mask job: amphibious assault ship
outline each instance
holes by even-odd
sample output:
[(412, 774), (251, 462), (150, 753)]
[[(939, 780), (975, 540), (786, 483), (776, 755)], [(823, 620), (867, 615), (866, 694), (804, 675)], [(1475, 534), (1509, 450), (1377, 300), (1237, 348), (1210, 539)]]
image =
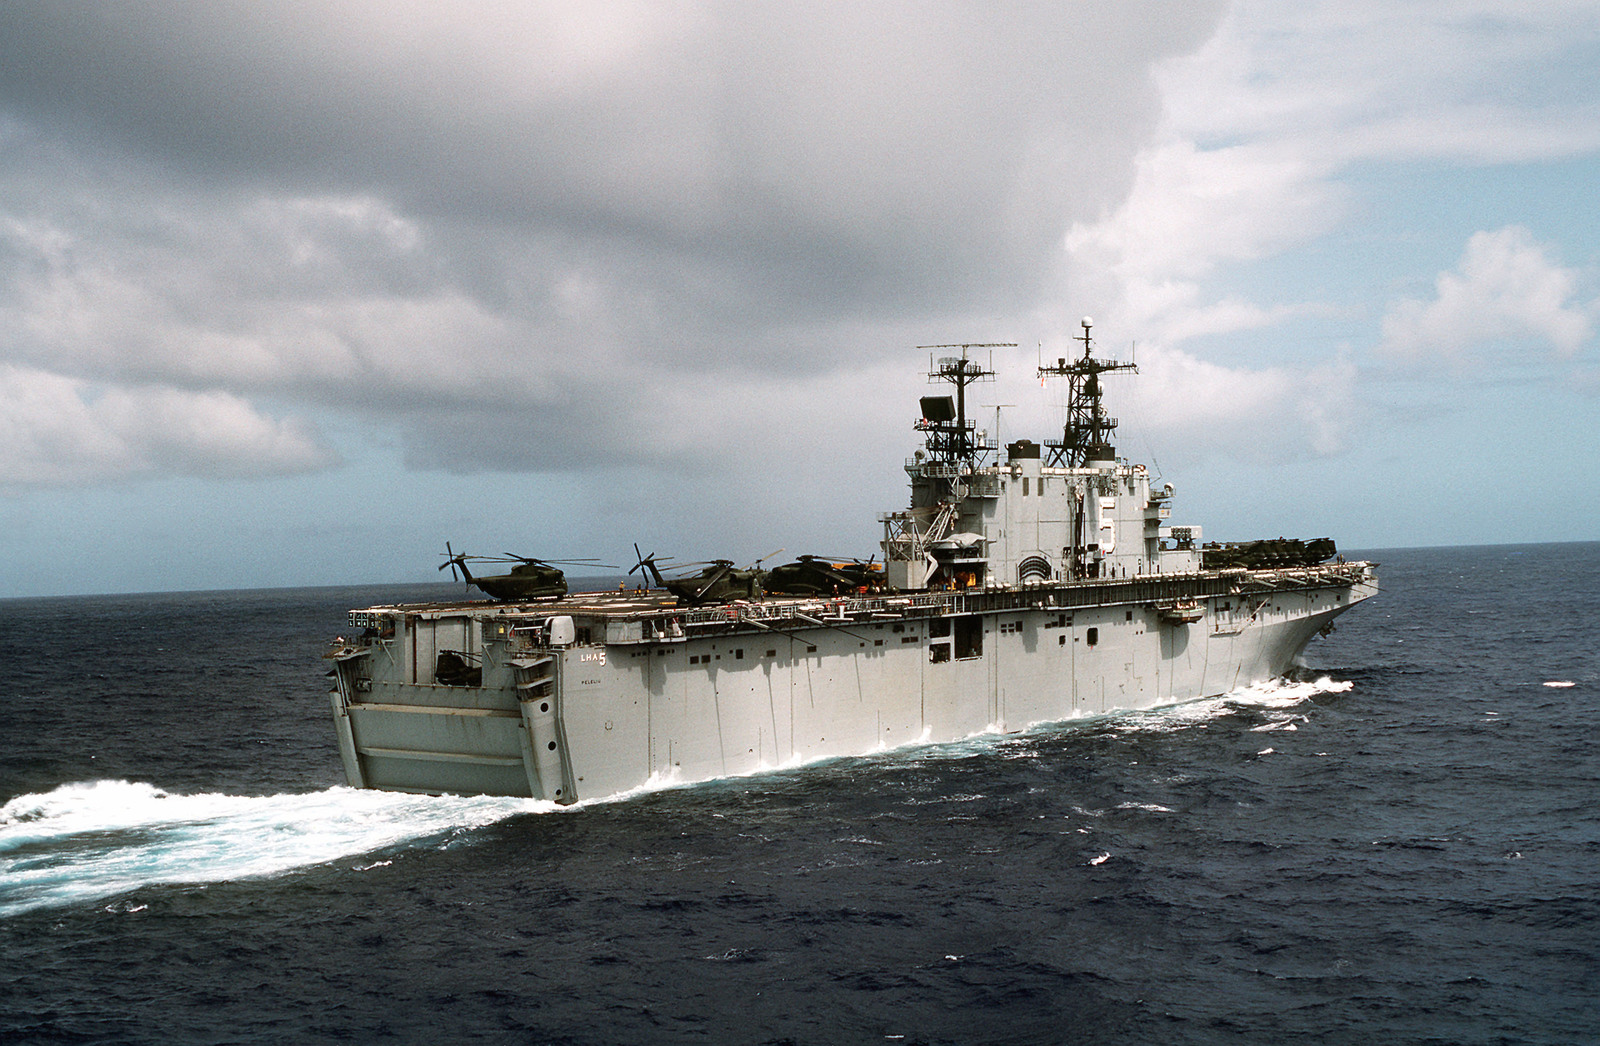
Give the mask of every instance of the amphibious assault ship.
[[(567, 804), (660, 782), (701, 780), (920, 742), (939, 742), (1118, 710), (1148, 708), (1216, 695), (1283, 674), (1312, 637), (1378, 588), (1374, 564), (1336, 559), (1332, 541), (1279, 539), (1226, 546), (1202, 543), (1200, 527), (1171, 525), (1172, 485), (1153, 487), (1147, 468), (1118, 459), (1111, 440), (1118, 423), (1103, 408), (1101, 376), (1134, 366), (1094, 356), (1086, 318), (1082, 356), (1039, 367), (1040, 377), (1069, 383), (1062, 438), (1000, 446), (971, 418), (968, 387), (995, 376), (972, 352), (998, 345), (933, 346), (929, 376), (950, 394), (922, 397), (917, 423), (925, 447), (904, 464), (912, 486), (909, 508), (883, 514), (882, 563), (829, 564), (810, 557), (770, 574), (715, 563), (691, 582), (650, 589), (545, 597), (368, 607), (350, 612), (351, 633), (331, 646), (332, 706), (346, 776), (352, 786), (408, 791), (525, 795)], [(650, 556), (638, 565), (665, 585)]]

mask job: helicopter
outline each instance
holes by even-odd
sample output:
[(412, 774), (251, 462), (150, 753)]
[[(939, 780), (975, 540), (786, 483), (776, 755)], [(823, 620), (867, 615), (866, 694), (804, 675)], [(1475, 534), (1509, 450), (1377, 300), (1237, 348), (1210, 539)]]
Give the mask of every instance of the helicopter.
[(684, 564), (685, 568), (700, 567), (699, 572), (670, 578), (661, 574), (655, 554), (643, 555), (636, 543), (634, 548), (638, 562), (628, 573), (638, 572), (651, 579), (656, 587), (664, 588), (682, 601), (692, 605), (699, 605), (761, 598), (764, 592), (763, 583), (766, 572), (758, 568), (759, 563), (783, 551), (779, 549), (744, 568), (736, 567), (733, 560), (718, 560), (701, 563)]
[(778, 566), (769, 571), (764, 583), (767, 592), (794, 595), (824, 595), (880, 590), (885, 584), (882, 564), (874, 563), (875, 556), (865, 562), (851, 558), (802, 555), (797, 561)]
[[(478, 588), (492, 599), (504, 602), (511, 602), (564, 597), (568, 591), (564, 573), (556, 564), (612, 569), (619, 569), (614, 565), (605, 564), (592, 560), (544, 560), (507, 553), (496, 556), (456, 554), (447, 541), (446, 561), (438, 569), (451, 569), (453, 577), (458, 575), (467, 583)], [(484, 563), (514, 563), (507, 574), (487, 576), (471, 574), (468, 561)]]

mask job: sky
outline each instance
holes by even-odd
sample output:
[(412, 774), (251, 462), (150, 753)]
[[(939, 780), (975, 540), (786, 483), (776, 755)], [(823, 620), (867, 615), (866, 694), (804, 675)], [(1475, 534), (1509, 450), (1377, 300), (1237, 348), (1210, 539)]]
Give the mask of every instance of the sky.
[(11, 0), (0, 8), (0, 596), (436, 581), (443, 548), (632, 564), (632, 545), (680, 560), (877, 552), (879, 514), (903, 507), (931, 344), (1016, 343), (979, 354), (1000, 376), (974, 390), (981, 419), (1005, 441), (1058, 435), (1062, 390), (1039, 387), (1037, 363), (1076, 353), (1081, 318), (1093, 316), (1097, 353), (1137, 363), (1139, 374), (1106, 379), (1119, 450), (1177, 488), (1173, 522), (1201, 525), (1206, 539), (1328, 535), (1353, 549), (1600, 539), (1600, 10), (1592, 2), (1055, 0), (1049, 3), (467, 2), (450, 3)]

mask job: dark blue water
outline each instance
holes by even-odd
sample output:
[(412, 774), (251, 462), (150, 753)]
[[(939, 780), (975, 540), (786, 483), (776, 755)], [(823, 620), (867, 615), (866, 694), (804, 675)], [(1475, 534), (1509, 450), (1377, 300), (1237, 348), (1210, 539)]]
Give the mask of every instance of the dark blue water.
[(318, 654), (349, 606), (404, 596), (399, 590), (337, 589), (0, 601), (0, 1042), (1012, 1043), (1567, 1043), (1600, 1041), (1600, 673), (1594, 653), (1600, 614), (1600, 544), (1383, 552), (1383, 592), (1308, 651), (1303, 681), (1226, 700), (654, 793), (558, 812), (529, 801), (391, 796), (343, 791)]

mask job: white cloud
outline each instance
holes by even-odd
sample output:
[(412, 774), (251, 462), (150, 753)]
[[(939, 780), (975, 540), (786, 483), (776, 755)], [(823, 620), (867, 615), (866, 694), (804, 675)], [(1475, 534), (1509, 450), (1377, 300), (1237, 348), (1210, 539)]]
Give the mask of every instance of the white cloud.
[(1118, 306), (1099, 310), (1153, 337), (1182, 338), (1190, 332), (1224, 333), (1230, 316), (1240, 330), (1300, 314), (1305, 303), (1220, 307), (1206, 300), (1205, 280), (1224, 264), (1262, 259), (1313, 241), (1341, 223), (1352, 204), (1341, 177), (1352, 165), (1448, 157), (1486, 163), (1568, 156), (1600, 148), (1600, 109), (1587, 74), (1600, 21), (1591, 3), (1458, 3), (1452, 0), (1394, 5), (1360, 1), (1304, 6), (1237, 0), (1213, 38), (1192, 54), (1170, 58), (1157, 68), (1165, 115), (1159, 136), (1139, 154), (1133, 190), (1115, 211), (1075, 222), (1065, 238), (1073, 284), (1097, 288)]
[(1258, 144), (1204, 150), (1188, 139), (1169, 139), (1142, 151), (1137, 159), (1137, 176), (1130, 194), (1110, 221), (1074, 224), (1066, 239), (1069, 252), (1097, 248), (1111, 256), (1111, 266), (1130, 280), (1207, 276), (1219, 262), (1255, 259), (1327, 228), (1337, 216), (1342, 192), (1324, 181), (1329, 170), (1292, 150)]
[(1550, 260), (1550, 247), (1536, 243), (1528, 229), (1510, 225), (1498, 230), (1477, 232), (1470, 238), (1456, 270), (1438, 274), (1433, 300), (1404, 299), (1394, 303), (1383, 318), (1383, 347), (1391, 352), (1407, 355), (1433, 354), (1462, 359), (1484, 344), (1509, 339), (1531, 339), (1548, 343), (1560, 357), (1572, 357), (1593, 335), (1593, 318), (1600, 309), (1600, 302), (1576, 302), (1580, 274)]
[(104, 482), (174, 474), (221, 478), (254, 477), (297, 473), (327, 467), (334, 457), (306, 422), (265, 417), (239, 398), (218, 392), (193, 393), (169, 388), (116, 388), (99, 391), (83, 382), (44, 372), (0, 364), (0, 489)]
[(1570, 154), (1600, 147), (1600, 101), (1592, 94), (1594, 44), (1600, 19), (1589, 0), (1416, 0), (1403, 4), (1361, 0), (1290, 6), (1269, 0), (1235, 0), (1219, 34), (1193, 54), (1168, 61), (1160, 73), (1170, 124), (1181, 133), (1213, 146), (1241, 140), (1289, 142), (1332, 167), (1375, 157), (1444, 157), (1497, 163)]
[(547, 387), (527, 358), (509, 351), (517, 338), (510, 321), (437, 270), (437, 260), (425, 251), (421, 228), (380, 201), (365, 197), (255, 198), (232, 210), (204, 201), (145, 197), (130, 199), (126, 210), (102, 209), (0, 225), (0, 255), (12, 272), (0, 296), (1, 358), (93, 383), (163, 384), (242, 395), (271, 395), (342, 407), (441, 397), (506, 400)]
[(1169, 140), (1140, 153), (1133, 190), (1115, 214), (1095, 223), (1074, 223), (1064, 241), (1079, 286), (1100, 284), (1114, 311), (1103, 310), (1119, 324), (1153, 339), (1173, 342), (1199, 334), (1253, 329), (1304, 311), (1304, 305), (1262, 306), (1239, 300), (1205, 302), (1202, 281), (1224, 263), (1256, 260), (1328, 230), (1342, 213), (1343, 192), (1325, 179), (1327, 171), (1288, 151), (1250, 145), (1204, 151), (1188, 140)]
[(1200, 359), (1179, 349), (1140, 345), (1138, 382), (1125, 396), (1138, 407), (1137, 430), (1148, 434), (1152, 445), (1170, 448), (1161, 455), (1171, 461), (1191, 461), (1203, 455), (1219, 455), (1236, 460), (1265, 463), (1336, 454), (1344, 450), (1347, 433), (1358, 424), (1356, 367), (1342, 357), (1306, 368), (1271, 367), (1260, 369), (1226, 367)]
[[(1486, 164), (1568, 157), (1600, 149), (1600, 103), (1592, 90), (1600, 17), (1592, 3), (1429, 0), (1398, 5), (1359, 0), (1311, 5), (1235, 0), (1209, 42), (1156, 66), (1165, 114), (1160, 129), (1138, 156), (1132, 190), (1115, 209), (1077, 219), (1064, 236), (1065, 287), (1093, 305), (1105, 328), (1137, 332), (1142, 354), (1172, 353), (1165, 364), (1197, 393), (1215, 398), (1217, 416), (1193, 421), (1206, 440), (1236, 446), (1230, 432), (1265, 409), (1292, 434), (1285, 444), (1323, 454), (1342, 446), (1340, 413), (1325, 404), (1349, 400), (1359, 377), (1349, 359), (1318, 356), (1325, 344), (1285, 336), (1271, 365), (1209, 367), (1184, 352), (1191, 339), (1265, 331), (1311, 316), (1359, 316), (1363, 302), (1270, 298), (1273, 281), (1254, 280), (1250, 291), (1226, 285), (1230, 270), (1315, 246), (1361, 208), (1344, 179), (1355, 168), (1386, 170), (1420, 160)], [(1590, 310), (1571, 301), (1574, 273), (1546, 261), (1541, 249), (1518, 239), (1475, 242), (1469, 270), (1441, 279), (1439, 301), (1403, 303), (1384, 322), (1389, 347), (1475, 338), (1520, 326), (1570, 353), (1589, 336)], [(1189, 416), (1181, 395), (1168, 388), (1168, 419)], [(1296, 388), (1321, 388), (1302, 411), (1290, 408)], [(1462, 329), (1471, 306), (1490, 310), (1470, 335)]]

